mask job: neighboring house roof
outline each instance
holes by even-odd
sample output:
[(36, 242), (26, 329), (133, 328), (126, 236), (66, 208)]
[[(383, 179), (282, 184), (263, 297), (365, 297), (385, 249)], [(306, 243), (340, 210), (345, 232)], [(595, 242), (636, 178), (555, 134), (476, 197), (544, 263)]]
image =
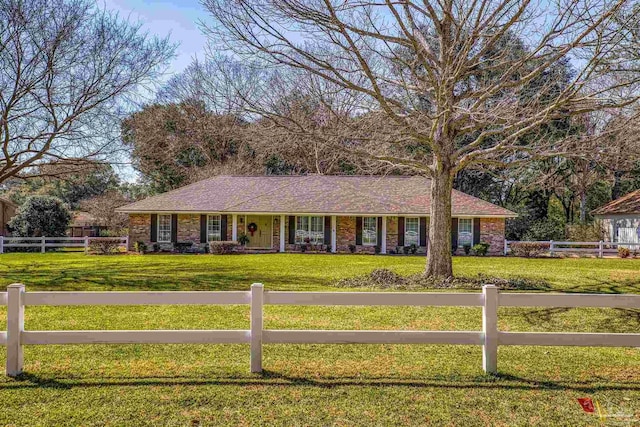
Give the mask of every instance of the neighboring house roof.
[[(298, 213), (337, 214), (428, 215), (430, 207), (430, 180), (422, 177), (376, 176), (333, 176), (309, 175), (305, 176), (218, 176), (124, 206), (115, 211), (131, 213), (159, 212), (186, 213), (218, 212), (294, 214)], [(453, 190), (453, 215), (500, 217), (516, 217), (515, 213), (467, 194)]]
[(97, 226), (102, 225), (94, 216), (87, 212), (81, 211), (75, 211), (72, 215), (72, 219), (70, 223), (69, 227), (76, 227)]
[(640, 190), (636, 190), (606, 204), (592, 211), (592, 214), (601, 216), (608, 215), (633, 214), (640, 214)]

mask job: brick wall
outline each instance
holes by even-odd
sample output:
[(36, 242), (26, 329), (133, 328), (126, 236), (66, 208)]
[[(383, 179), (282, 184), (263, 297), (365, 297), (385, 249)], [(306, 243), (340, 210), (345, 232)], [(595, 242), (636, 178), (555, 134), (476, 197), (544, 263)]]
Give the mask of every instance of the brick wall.
[[(502, 254), (505, 234), (505, 220), (501, 218), (481, 218), (481, 232), (480, 241), (490, 243), (489, 253), (493, 255)], [(355, 244), (356, 236), (356, 216), (338, 216), (336, 221), (337, 229), (337, 253), (350, 253), (349, 244)], [(142, 241), (151, 246), (150, 236), (151, 218), (149, 214), (130, 214), (129, 219), (129, 234), (130, 238), (129, 249), (133, 251), (133, 246), (136, 241)], [(200, 243), (200, 216), (191, 214), (179, 214), (178, 219), (178, 241), (192, 241), (196, 244)], [(398, 238), (398, 217), (387, 217), (387, 252), (396, 249)], [(278, 251), (280, 235), (280, 215), (273, 215), (273, 231), (272, 248)], [(296, 251), (297, 247), (288, 243), (288, 217), (285, 217), (285, 251), (289, 252)], [(375, 253), (375, 248), (370, 246), (357, 246), (356, 253)], [(238, 235), (244, 232), (246, 226), (243, 215), (238, 215)], [(232, 215), (228, 215), (227, 228), (228, 239), (232, 239)], [(417, 253), (424, 253), (426, 248), (420, 247)]]
[(387, 217), (387, 236), (386, 240), (387, 248), (387, 253), (395, 249), (398, 244), (398, 216), (394, 217)]
[(149, 214), (129, 214), (129, 250), (133, 250), (135, 242), (140, 241), (144, 242), (148, 247), (150, 244), (150, 239), (151, 217)]
[(480, 241), (485, 242), (490, 244), (489, 250), (489, 254), (494, 255), (499, 255), (503, 254), (505, 235), (505, 218), (481, 218), (480, 223)]
[(180, 242), (193, 242), (196, 244), (200, 243), (200, 215), (196, 214), (178, 214), (177, 240)]

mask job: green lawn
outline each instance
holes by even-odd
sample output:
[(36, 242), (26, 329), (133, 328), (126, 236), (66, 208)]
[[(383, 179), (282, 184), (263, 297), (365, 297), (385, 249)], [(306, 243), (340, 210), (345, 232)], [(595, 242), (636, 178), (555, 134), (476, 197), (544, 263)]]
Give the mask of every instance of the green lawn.
[[(0, 377), (0, 425), (465, 425), (597, 425), (599, 420), (582, 412), (575, 399), (590, 396), (608, 410), (636, 417), (624, 425), (640, 425), (640, 349), (625, 348), (500, 347), (497, 377), (482, 374), (480, 346), (331, 345), (264, 345), (264, 375), (249, 374), (249, 347), (242, 345), (98, 345), (94, 346), (29, 346), (25, 348), (25, 375), (17, 380)], [(404, 274), (419, 272), (425, 265), (422, 257), (302, 255), (190, 256), (87, 256), (80, 254), (7, 254), (0, 256), (0, 287), (17, 281), (27, 284), (27, 290), (217, 290), (248, 289), (252, 282), (263, 282), (268, 290), (327, 290), (340, 277), (362, 274), (383, 266)], [(26, 329), (172, 329), (249, 328), (248, 306), (133, 307), (31, 307), (26, 310)], [(455, 258), (455, 274), (529, 277), (545, 281), (551, 289), (566, 292), (640, 292), (640, 260), (565, 259)], [(477, 308), (452, 308), (276, 307), (265, 308), (265, 328), (481, 330), (481, 310)], [(516, 331), (561, 331), (640, 332), (640, 310), (500, 308), (500, 329)], [(0, 330), (6, 327), (4, 308), (0, 308)], [(1, 348), (0, 361), (4, 365), (5, 349)], [(605, 425), (622, 425), (609, 420)]]

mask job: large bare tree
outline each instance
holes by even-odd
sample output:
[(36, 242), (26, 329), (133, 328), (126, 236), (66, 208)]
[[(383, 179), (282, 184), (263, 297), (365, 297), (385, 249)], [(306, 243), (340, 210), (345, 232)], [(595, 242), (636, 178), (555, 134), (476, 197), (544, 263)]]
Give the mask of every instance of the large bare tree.
[[(452, 185), (457, 172), (473, 165), (523, 162), (542, 155), (576, 150), (581, 138), (570, 138), (557, 123), (570, 117), (601, 110), (622, 108), (637, 102), (638, 67), (629, 53), (636, 40), (638, 13), (630, 0), (563, 0), (544, 2), (525, 0), (450, 0), (428, 1), (400, 0), (201, 0), (213, 19), (203, 24), (215, 50), (225, 49), (241, 60), (262, 63), (264, 67), (292, 68), (309, 74), (332, 87), (352, 95), (358, 115), (344, 122), (353, 140), (352, 149), (370, 157), (415, 171), (431, 177), (430, 244), (426, 275), (452, 276), (450, 248)], [(563, 74), (567, 68), (574, 70), (570, 76)], [(325, 104), (331, 112), (331, 101)]]
[(72, 164), (80, 168), (91, 163), (86, 160), (114, 160), (118, 147), (118, 117), (131, 105), (132, 97), (139, 97), (162, 72), (162, 68), (173, 55), (175, 46), (166, 39), (151, 37), (141, 31), (140, 27), (97, 7), (95, 2), (90, 0), (0, 0), (0, 183), (13, 176), (27, 176), (42, 164), (53, 163), (68, 167)]

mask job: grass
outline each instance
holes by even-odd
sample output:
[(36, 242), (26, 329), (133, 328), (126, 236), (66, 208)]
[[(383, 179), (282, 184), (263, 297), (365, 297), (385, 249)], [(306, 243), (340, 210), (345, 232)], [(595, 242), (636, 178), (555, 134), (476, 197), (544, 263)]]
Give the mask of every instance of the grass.
[[(598, 425), (598, 419), (582, 412), (575, 399), (588, 396), (597, 399), (608, 411), (628, 415), (637, 421), (622, 420), (628, 425), (640, 425), (640, 350), (632, 348), (500, 347), (498, 376), (486, 376), (481, 371), (481, 348), (472, 346), (328, 345), (265, 345), (263, 375), (248, 374), (249, 353), (246, 345), (97, 345), (93, 346), (26, 346), (25, 353), (26, 374), (20, 379), (0, 378), (0, 425), (471, 425)], [(0, 288), (12, 282), (24, 282), (29, 290), (247, 290), (252, 282), (261, 281), (271, 290), (329, 290), (338, 278), (367, 273), (376, 268), (389, 268), (402, 274), (418, 273), (425, 265), (422, 257), (301, 255), (191, 256), (87, 256), (80, 254), (7, 254), (0, 257)], [(247, 306), (133, 307), (33, 307), (26, 310), (26, 328), (36, 330), (69, 329), (222, 329), (249, 328)], [(553, 290), (567, 292), (640, 293), (640, 261), (612, 259), (565, 259), (455, 258), (456, 275), (490, 274), (505, 277), (527, 277), (546, 281)], [(268, 306), (265, 310), (265, 328), (480, 330), (481, 310), (474, 308), (450, 308), (280, 307)], [(516, 331), (566, 331), (639, 332), (640, 310), (501, 308), (500, 329)], [(4, 309), (0, 308), (0, 331), (6, 327)], [(5, 350), (1, 348), (0, 362), (4, 364)]]

